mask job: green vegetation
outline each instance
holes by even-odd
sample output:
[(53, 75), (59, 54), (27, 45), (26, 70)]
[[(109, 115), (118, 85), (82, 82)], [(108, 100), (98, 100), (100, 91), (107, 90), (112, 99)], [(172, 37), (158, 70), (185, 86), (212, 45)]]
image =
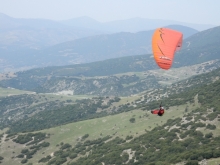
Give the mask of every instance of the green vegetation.
[(1, 88), (0, 86), (0, 97), (4, 97), (14, 95), (29, 94), (34, 93), (32, 92), (21, 90), (9, 88)]
[[(22, 162), (21, 163), (21, 164), (25, 164), (26, 163), (36, 155), (38, 151), (44, 149), (42, 148), (46, 148), (50, 146), (50, 143), (45, 141), (45, 140), (49, 138), (49, 135), (47, 135), (44, 133), (39, 132), (37, 133), (19, 134), (20, 135), (13, 134), (6, 136), (11, 139), (7, 141), (13, 141), (11, 142), (18, 143), (13, 145), (21, 144), (25, 146), (25, 148), (21, 149), (19, 154), (18, 154), (16, 150), (17, 155), (12, 157)], [(15, 151), (13, 151), (13, 156), (15, 153)]]
[(1, 106), (0, 113), (0, 120), (2, 124), (1, 124), (0, 128), (4, 128), (7, 127), (13, 123), (20, 120), (26, 119), (31, 116), (32, 116), (37, 113), (42, 111), (45, 110), (49, 111), (59, 107), (63, 107), (66, 104), (70, 104), (68, 99), (72, 100), (72, 98), (64, 99), (62, 101), (62, 98), (57, 96), (53, 96), (29, 94), (23, 94), (25, 95), (20, 95), (12, 96), (1, 98), (0, 103), (0, 108)]
[[(188, 122), (187, 127), (177, 128), (172, 127), (178, 124), (184, 125), (184, 119), (178, 118), (174, 119), (169, 119), (164, 125), (157, 127), (150, 131), (134, 138), (127, 136), (126, 140), (133, 139), (128, 142), (122, 138), (117, 137), (112, 139), (111, 141), (107, 141), (106, 137), (95, 139), (97, 140), (90, 140), (78, 142), (75, 146), (71, 147), (71, 145), (63, 144), (68, 146), (68, 148), (61, 146), (59, 150), (56, 151), (55, 157), (47, 160), (49, 164), (55, 164), (61, 159), (67, 161), (69, 157), (71, 159), (75, 159), (76, 155), (80, 158), (69, 164), (99, 164), (100, 162), (116, 164), (122, 164), (126, 162), (131, 165), (135, 164), (149, 164), (154, 162), (158, 164), (167, 164), (177, 163), (181, 161), (188, 160), (186, 164), (194, 164), (201, 160), (220, 157), (220, 151), (217, 144), (220, 143), (220, 137), (213, 137), (212, 133), (203, 134), (202, 132), (195, 130), (203, 125), (196, 123), (200, 120), (192, 122), (193, 121)], [(189, 113), (184, 117), (188, 117), (197, 114), (197, 110)], [(128, 155), (132, 155), (132, 159), (128, 159)], [(85, 153), (89, 153), (89, 156), (85, 156)], [(184, 137), (184, 140), (179, 139)], [(75, 155), (72, 157), (69, 155)]]
[[(220, 82), (219, 77), (220, 73), (220, 69), (189, 78), (184, 77), (176, 83), (177, 79), (173, 71), (164, 73), (155, 71), (130, 73), (123, 74), (123, 67), (118, 71), (106, 72), (102, 74), (117, 72), (121, 74), (108, 76), (104, 75), (95, 78), (95, 70), (91, 71), (91, 68), (79, 68), (75, 70), (70, 67), (70, 72), (64, 67), (60, 70), (54, 71), (58, 75), (53, 76), (51, 71), (53, 67), (43, 70), (39, 69), (23, 72), (18, 72), (19, 76), (1, 83), (6, 86), (10, 84), (20, 86), (19, 88), (35, 90), (39, 92), (56, 92), (65, 89), (83, 94), (89, 93), (90, 97), (82, 98), (78, 99), (74, 96), (69, 95), (57, 96), (50, 94), (26, 94), (10, 96), (0, 98), (0, 118), (1, 126), (0, 143), (1, 152), (0, 161), (3, 164), (43, 164), (93, 165), (112, 164), (119, 165), (123, 164), (134, 165), (150, 164), (161, 165), (167, 165), (179, 163), (186, 164), (198, 164), (205, 160), (212, 161), (219, 161), (220, 155), (220, 108)], [(163, 117), (149, 114), (151, 109), (158, 108), (161, 102), (165, 109), (165, 113)], [(218, 67), (219, 63), (215, 61), (213, 65), (208, 65), (204, 64), (200, 66), (201, 72)], [(80, 85), (80, 87), (76, 85), (76, 90), (68, 85), (73, 83)], [(20, 84), (24, 77), (27, 81), (23, 84)], [(84, 77), (87, 73), (92, 77)], [(68, 76), (63, 75), (67, 71)], [(142, 61), (138, 61), (139, 66)], [(173, 83), (168, 86), (163, 85)], [(122, 64), (118, 61), (117, 65)], [(91, 96), (98, 95), (103, 97)], [(120, 98), (116, 96), (125, 96)], [(36, 75), (32, 74), (36, 71)]]
[[(92, 95), (107, 96), (111, 95), (116, 96), (128, 96), (132, 94), (136, 94), (146, 90), (149, 90), (153, 88), (161, 88), (161, 85), (165, 85), (176, 82), (180, 80), (189, 78), (191, 76), (208, 72), (219, 67), (220, 61), (215, 58), (209, 59), (214, 61), (208, 62), (201, 60), (206, 63), (180, 68), (182, 61), (178, 63), (178, 68), (173, 68), (167, 72), (155, 70), (153, 71), (149, 69), (156, 69), (156, 65), (152, 60), (151, 55), (141, 55), (139, 56), (132, 56), (92, 63), (66, 66), (51, 67), (32, 69), (27, 71), (17, 72), (15, 77), (0, 81), (0, 86), (5, 87), (12, 87), (18, 89), (32, 91), (40, 93), (56, 93), (62, 91), (69, 91), (74, 92), (75, 95)], [(191, 58), (186, 58), (186, 62), (194, 62)], [(182, 56), (177, 54), (177, 59)], [(187, 49), (187, 56), (189, 51)]]
[[(79, 165), (88, 164), (99, 164), (102, 162), (106, 164), (121, 164), (126, 163), (131, 165), (142, 164), (169, 164), (181, 162), (185, 162), (188, 164), (195, 164), (204, 159), (216, 158), (220, 157), (220, 151), (218, 147), (220, 140), (219, 136), (216, 136), (214, 130), (206, 128), (213, 125), (217, 125), (219, 121), (217, 119), (220, 112), (218, 100), (220, 98), (216, 92), (210, 101), (205, 101), (204, 96), (212, 89), (217, 92), (220, 88), (219, 81), (216, 82), (206, 87), (203, 87), (198, 91), (197, 87), (193, 90), (171, 96), (170, 103), (167, 99), (164, 107), (169, 106), (169, 110), (166, 111), (164, 117), (151, 116), (147, 115), (145, 111), (130, 110), (130, 111), (111, 116), (107, 116), (103, 118), (81, 121), (57, 128), (52, 132), (53, 128), (44, 131), (51, 134), (48, 140), (52, 142), (49, 147), (61, 144), (53, 149), (54, 153), (52, 157), (49, 152), (44, 156), (39, 157), (35, 162), (53, 164), (62, 164), (66, 163)], [(36, 151), (34, 154), (34, 148), (30, 147), (21, 151), (18, 155), (23, 162), (34, 159), (33, 155), (39, 155)], [(19, 135), (13, 140), (32, 136), (36, 134), (25, 134)], [(208, 122), (215, 121), (214, 124), (207, 125), (203, 122)], [(70, 136), (70, 134), (77, 135), (76, 131), (80, 132), (81, 136)], [(135, 123), (130, 123), (130, 118), (135, 118)], [(127, 127), (121, 125), (117, 126), (118, 123), (122, 124), (124, 121)], [(169, 119), (173, 116), (177, 117), (179, 114), (179, 118), (173, 119)], [(153, 107), (151, 102), (145, 106)], [(179, 106), (172, 108), (173, 103)], [(113, 126), (115, 130), (108, 131)], [(213, 103), (216, 103), (215, 108), (212, 107)], [(168, 119), (166, 123), (161, 121), (166, 119)], [(61, 135), (59, 130), (65, 131)], [(26, 144), (30, 143), (30, 138), (28, 139)], [(113, 134), (107, 137), (108, 132)], [(52, 140), (55, 136), (60, 138)], [(184, 113), (187, 106), (188, 112)], [(202, 107), (200, 107), (201, 101), (203, 101)], [(72, 137), (68, 141), (65, 138)], [(108, 121), (115, 118), (111, 123)], [(70, 144), (74, 138), (75, 142)], [(199, 97), (201, 92), (203, 97)], [(217, 116), (213, 118), (213, 113)], [(96, 132), (92, 128), (100, 131)], [(121, 129), (115, 129), (120, 126)], [(63, 144), (59, 142), (65, 141)], [(144, 120), (146, 123), (142, 124)], [(78, 102), (84, 102), (82, 100)], [(151, 129), (149, 127), (151, 123)], [(141, 130), (145, 130), (143, 133)], [(31, 155), (31, 150), (33, 154)]]
[(209, 159), (207, 162), (208, 165), (214, 165), (219, 164), (220, 160), (220, 158), (216, 158), (212, 159)]
[[(87, 94), (92, 95), (108, 96), (112, 95), (117, 96), (128, 96), (132, 94), (140, 93), (142, 91), (147, 90), (153, 88), (157, 88), (159, 85), (156, 80), (157, 80), (155, 76), (140, 76), (142, 77), (137, 76), (135, 72), (119, 76), (117, 75), (106, 76), (96, 77), (69, 77), (63, 76), (65, 77), (55, 76), (52, 77), (48, 80), (44, 75), (42, 79), (38, 77), (34, 78), (21, 77), (20, 79), (16, 78), (0, 82), (5, 86), (12, 86), (19, 89), (33, 91), (39, 93), (55, 93), (61, 91), (74, 91), (74, 94), (79, 95), (83, 95)], [(23, 81), (23, 79), (28, 79), (28, 81)], [(24, 83), (19, 83), (22, 81)]]
[[(21, 144), (23, 144), (28, 143), (28, 144), (26, 145), (36, 144), (41, 141), (45, 139), (46, 138), (46, 134), (44, 133), (38, 132), (40, 133), (34, 133), (36, 134), (31, 133), (18, 135), (17, 138), (13, 139), (14, 142)], [(28, 142), (29, 142), (30, 142), (29, 144)]]
[(132, 123), (136, 122), (135, 121), (135, 118), (131, 118), (129, 121)]
[[(185, 43), (190, 43), (189, 47), (188, 44), (183, 44), (183, 46), (180, 52), (175, 56), (175, 59), (176, 63), (172, 66), (177, 67), (186, 66), (204, 62), (208, 62), (207, 61), (219, 59), (219, 56), (220, 48), (215, 46), (215, 45), (220, 43), (220, 35), (219, 30), (220, 32), (220, 28), (219, 26), (201, 32), (196, 35), (190, 37), (184, 40)], [(184, 56), (184, 60), (183, 58)]]
[[(40, 112), (33, 116), (13, 123), (11, 123), (9, 132), (7, 133), (21, 132), (32, 131), (41, 130), (46, 128), (50, 128), (56, 126), (66, 124), (71, 122), (75, 122), (88, 119), (100, 117), (108, 115), (109, 114), (105, 111), (104, 111), (97, 113), (97, 110), (100, 109), (109, 108), (113, 102), (117, 102), (121, 99), (117, 98), (113, 97), (114, 98), (108, 98), (106, 103), (104, 105), (103, 101), (104, 102), (103, 98), (99, 97), (91, 99), (76, 100), (73, 105), (68, 105), (64, 106), (61, 108), (57, 108)], [(121, 110), (117, 110), (120, 112), (123, 111), (123, 107), (121, 107)], [(119, 112), (115, 111), (117, 112), (112, 111), (111, 113), (113, 114)], [(50, 108), (55, 106), (51, 105)]]
[[(220, 157), (220, 151), (217, 144), (220, 144), (220, 139), (218, 136), (214, 137), (212, 132), (203, 133), (203, 132), (196, 130), (201, 128), (212, 127), (212, 125), (205, 126), (201, 121), (201, 115), (205, 115), (206, 121), (212, 121), (216, 119), (218, 114), (220, 114), (219, 103), (215, 102), (220, 98), (217, 93), (220, 88), (219, 81), (216, 82), (206, 87), (203, 87), (198, 91), (197, 87), (196, 89), (175, 95), (176, 101), (174, 102), (168, 102), (169, 106), (173, 104), (181, 105), (184, 102), (189, 102), (193, 103), (196, 99), (199, 103), (203, 102), (202, 106), (208, 108), (198, 108), (191, 112), (185, 114), (184, 118), (169, 119), (164, 125), (156, 127), (152, 130), (146, 133), (136, 137), (127, 142), (122, 138), (117, 137), (110, 141), (103, 143), (104, 141), (100, 138), (99, 143), (95, 143), (92, 141), (81, 142), (74, 147), (68, 148), (68, 151), (58, 150), (57, 155), (47, 162), (50, 164), (54, 164), (61, 159), (66, 162), (70, 154), (69, 152), (74, 152), (73, 154), (80, 158), (69, 164), (98, 164), (101, 162), (113, 164), (121, 164), (125, 163), (133, 165), (147, 163), (168, 164), (177, 163), (185, 160), (187, 164), (198, 164), (198, 161), (205, 159), (216, 158)], [(211, 100), (205, 101), (200, 95), (204, 96), (212, 89), (216, 89), (212, 91), (215, 92)], [(74, 153), (76, 149), (82, 148), (78, 152)], [(133, 155), (129, 160), (127, 154)], [(212, 108), (213, 103), (216, 103), (214, 110)], [(89, 156), (84, 156), (85, 153), (89, 153)], [(213, 112), (215, 114), (215, 118), (212, 117)], [(213, 111), (208, 111), (210, 107)], [(103, 152), (108, 154), (103, 154)], [(128, 153), (123, 154), (124, 152)], [(198, 95), (198, 97), (194, 97)], [(184, 98), (186, 99), (179, 99)]]

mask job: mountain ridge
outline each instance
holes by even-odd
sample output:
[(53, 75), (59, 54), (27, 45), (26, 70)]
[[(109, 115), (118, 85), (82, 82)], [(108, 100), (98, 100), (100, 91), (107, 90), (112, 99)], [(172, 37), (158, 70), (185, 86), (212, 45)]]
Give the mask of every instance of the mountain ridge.
[[(116, 102), (111, 101), (112, 97), (96, 97), (92, 99), (78, 100), (76, 102), (80, 108), (90, 105), (90, 108), (85, 107), (86, 113), (79, 113), (79, 117), (83, 117), (92, 111), (99, 114), (104, 111), (93, 111), (97, 108), (93, 103), (97, 104), (112, 115), (103, 117), (90, 119), (67, 124), (71, 117), (69, 114), (77, 113), (76, 108), (67, 108), (70, 104), (74, 105), (75, 102), (70, 97), (66, 102), (66, 107), (61, 110), (55, 108), (58, 103), (57, 98), (53, 98), (54, 103), (50, 102), (59, 113), (62, 114), (55, 118), (53, 111), (45, 109), (44, 113), (36, 114), (10, 125), (13, 132), (21, 128), (22, 133), (12, 132), (8, 131), (0, 134), (1, 140), (0, 142), (3, 149), (14, 144), (15, 147), (2, 150), (1, 157), (1, 161), (7, 165), (16, 162), (21, 165), (25, 162), (32, 163), (38, 162), (40, 164), (63, 164), (67, 163), (74, 165), (90, 164), (94, 165), (106, 163), (121, 164), (128, 162), (127, 164), (132, 165), (151, 163), (163, 165), (175, 164), (180, 163), (189, 165), (193, 163), (196, 164), (205, 160), (208, 161), (214, 158), (219, 162), (220, 152), (218, 145), (220, 141), (219, 134), (219, 127), (220, 122), (219, 117), (220, 112), (219, 107), (219, 96), (220, 84), (218, 78), (220, 69), (203, 75), (195, 76), (194, 86), (191, 90), (181, 91), (183, 86), (176, 84), (177, 93), (166, 99), (162, 98), (166, 111), (163, 117), (150, 114), (150, 110), (160, 104), (160, 99), (155, 102), (146, 103), (147, 95), (142, 94), (138, 97), (133, 96), (115, 100)], [(33, 98), (33, 94), (22, 99), (23, 96), (16, 98), (28, 103)], [(38, 102), (48, 98), (44, 102), (48, 102), (51, 98), (40, 95), (36, 95)], [(49, 118), (57, 127), (53, 127), (45, 120), (41, 117)], [(36, 132), (27, 132), (30, 128), (41, 129)], [(65, 119), (64, 124), (59, 126), (56, 125), (59, 122)], [(7, 156), (13, 151), (14, 158)], [(113, 114), (118, 110), (123, 110), (118, 114)], [(31, 112), (27, 109), (20, 107), (20, 109)], [(44, 126), (53, 128), (47, 129), (43, 129)], [(197, 80), (204, 83), (198, 85)], [(36, 105), (37, 102), (33, 99), (32, 102)], [(212, 81), (209, 76), (214, 76)], [(190, 78), (190, 84), (194, 78)], [(211, 80), (206, 83), (206, 79)], [(69, 116), (63, 118), (65, 114)], [(16, 106), (15, 102), (11, 105)]]
[(96, 27), (98, 30), (100, 25), (101, 27), (100, 29), (104, 28), (103, 27), (109, 31), (111, 31), (111, 29), (115, 30), (116, 28), (117, 32), (123, 31), (126, 32), (133, 32), (144, 31), (161, 27), (167, 26), (171, 24), (178, 24), (183, 26), (187, 26), (198, 30), (205, 30), (213, 27), (217, 25), (202, 25), (199, 28), (200, 24), (187, 23), (183, 22), (176, 21), (170, 20), (152, 19), (136, 17), (128, 19), (111, 21), (107, 22), (101, 22), (97, 21), (92, 18), (85, 16), (84, 17), (80, 17), (74, 18), (67, 20), (61, 21), (59, 22), (63, 22), (67, 25), (75, 26), (77, 25), (81, 27), (86, 27), (85, 22), (81, 20), (88, 20), (92, 22), (93, 22), (93, 27)]
[[(48, 47), (42, 50), (20, 50), (15, 51), (7, 50), (2, 50), (1, 59), (3, 60), (2, 69), (3, 70), (5, 66), (11, 65), (15, 68), (27, 67), (31, 67), (35, 66), (42, 67), (54, 65), (65, 65), (82, 63), (86, 63), (90, 62), (103, 60), (112, 58), (125, 56), (136, 55), (151, 53), (151, 39), (154, 29), (149, 31), (144, 31), (136, 33), (124, 32), (119, 33), (98, 35), (89, 37), (82, 38)], [(176, 30), (181, 29), (185, 37), (189, 36), (196, 33), (197, 31), (191, 28), (186, 27), (178, 25), (167, 26)], [(18, 59), (15, 64), (14, 61), (15, 53)]]

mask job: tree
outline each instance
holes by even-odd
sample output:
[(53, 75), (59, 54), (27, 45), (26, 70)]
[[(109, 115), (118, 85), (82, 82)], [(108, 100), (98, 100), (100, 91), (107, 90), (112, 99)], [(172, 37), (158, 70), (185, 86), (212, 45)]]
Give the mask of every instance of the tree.
[(207, 129), (214, 130), (216, 129), (216, 126), (214, 125), (208, 124), (206, 127)]
[(21, 162), (22, 164), (27, 163), (28, 159), (23, 159)]
[(136, 122), (135, 121), (135, 118), (131, 118), (129, 121), (132, 123)]
[(76, 153), (72, 153), (69, 155), (70, 159), (73, 159), (77, 157), (77, 154)]
[(207, 138), (211, 138), (213, 136), (212, 132), (208, 133), (204, 136)]
[(191, 160), (189, 161), (184, 165), (199, 165), (197, 160)]

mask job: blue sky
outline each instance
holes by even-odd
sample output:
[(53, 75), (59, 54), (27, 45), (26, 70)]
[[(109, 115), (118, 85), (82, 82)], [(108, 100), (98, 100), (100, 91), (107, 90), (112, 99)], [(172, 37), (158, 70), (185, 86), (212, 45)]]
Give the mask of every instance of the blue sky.
[(127, 19), (137, 17), (153, 19), (173, 20), (190, 23), (196, 23), (207, 24), (220, 25), (220, 0), (0, 0), (0, 12), (15, 18), (40, 18), (56, 20), (64, 20), (84, 16), (88, 16), (98, 21), (102, 22), (106, 22), (110, 21)]

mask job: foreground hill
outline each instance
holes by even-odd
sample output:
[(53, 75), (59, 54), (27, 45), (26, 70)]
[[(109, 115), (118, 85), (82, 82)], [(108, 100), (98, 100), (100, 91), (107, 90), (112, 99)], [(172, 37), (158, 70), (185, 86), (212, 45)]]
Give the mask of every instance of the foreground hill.
[[(150, 88), (147, 90), (141, 90), (135, 95), (131, 95), (121, 98), (113, 96), (100, 97), (88, 96), (82, 96), (80, 100), (76, 99), (78, 97), (67, 92), (67, 96), (47, 94), (27, 94), (4, 97), (1, 98), (0, 103), (2, 107), (0, 114), (1, 114), (0, 121), (2, 123), (1, 128), (10, 127), (10, 133), (39, 130), (45, 128), (50, 128), (59, 125), (93, 118), (106, 116), (112, 114), (116, 114), (141, 108), (143, 110), (156, 108), (161, 103), (157, 100), (163, 99), (163, 105), (167, 108), (171, 106), (180, 105), (188, 101), (192, 101), (196, 89), (200, 88), (205, 85), (209, 84), (219, 79), (220, 72), (220, 68), (209, 72), (180, 81), (180, 78), (175, 84), (173, 80), (163, 79), (155, 80), (154, 84), (159, 86), (156, 88)], [(139, 83), (140, 87), (134, 88), (134, 85), (132, 89), (142, 89), (146, 88), (146, 83)], [(169, 83), (169, 81), (173, 83), (171, 85), (163, 87), (158, 84)], [(180, 71), (169, 71), (172, 75), (176, 72), (180, 73)], [(194, 90), (193, 94), (185, 93), (189, 91)], [(101, 95), (101, 91), (98, 92), (93, 94)], [(120, 90), (116, 90), (116, 94), (120, 92)], [(128, 93), (127, 88), (123, 90)], [(199, 70), (202, 70), (201, 65)], [(203, 70), (206, 66), (205, 64)], [(185, 92), (184, 94), (179, 94)], [(84, 88), (86, 88), (86, 84)]]
[[(140, 107), (143, 110), (150, 110), (152, 106), (158, 107), (160, 101), (153, 103), (146, 104), (146, 100), (141, 100), (142, 96), (134, 102), (128, 98), (124, 99), (128, 112), (121, 112), (120, 114), (112, 115), (101, 118), (83, 121), (59, 127), (44, 130), (37, 132), (18, 134), (2, 135), (1, 144), (1, 152), (0, 154), (2, 163), (7, 164), (19, 163), (48, 164), (70, 164), (74, 165), (121, 164), (125, 163), (131, 165), (155, 164), (162, 165), (167, 165), (179, 163), (194, 164), (198, 164), (198, 162), (220, 157), (220, 152), (219, 145), (220, 141), (219, 134), (220, 119), (219, 90), (220, 90), (219, 69), (212, 72), (194, 77), (186, 81), (182, 81), (181, 85), (175, 84), (176, 90), (172, 92), (172, 90), (168, 91), (172, 95), (167, 99), (163, 99), (163, 103), (166, 108), (165, 116), (161, 117), (153, 115), (146, 111), (140, 111)], [(191, 86), (189, 90), (182, 85), (185, 83)], [(37, 119), (43, 121), (42, 117), (47, 115), (43, 115)], [(114, 104), (110, 106), (119, 106), (122, 102), (119, 104)], [(176, 89), (186, 89), (182, 92)], [(16, 123), (17, 127), (23, 124)], [(147, 100), (147, 94), (143, 97)], [(10, 149), (6, 149), (9, 145)], [(33, 119), (28, 121), (34, 121)]]

